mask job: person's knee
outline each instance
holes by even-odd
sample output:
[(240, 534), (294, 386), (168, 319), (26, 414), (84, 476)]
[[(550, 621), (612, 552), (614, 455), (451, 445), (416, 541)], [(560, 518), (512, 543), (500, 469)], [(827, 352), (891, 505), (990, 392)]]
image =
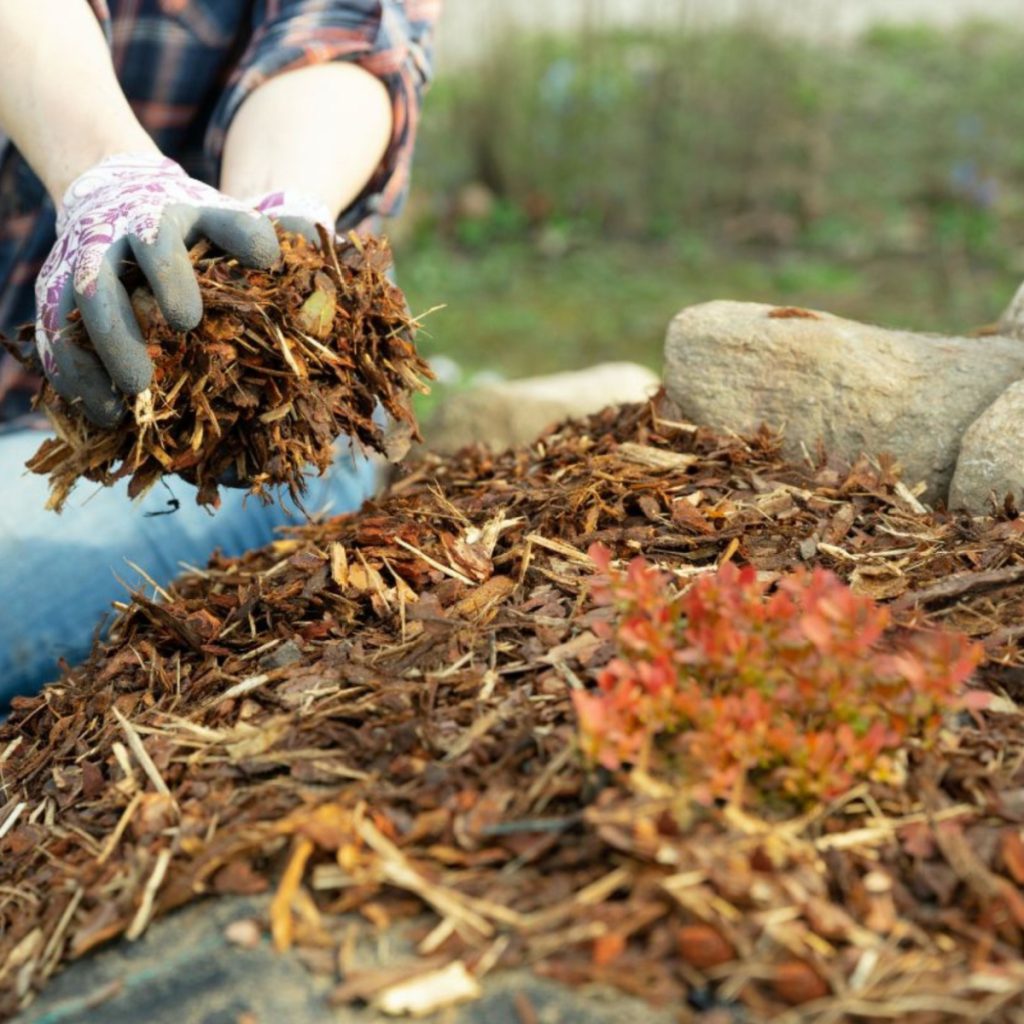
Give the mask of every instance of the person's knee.
[[(288, 512), (277, 503), (265, 507), (242, 492), (227, 492), (219, 511), (212, 515), (195, 504), (195, 489), (177, 478), (167, 481), (178, 509), (168, 511), (167, 493), (157, 488), (139, 503), (128, 499), (125, 483), (89, 494), (86, 501), (74, 496), (60, 516), (44, 511), (48, 488), (44, 478), (24, 473), (23, 466), (45, 436), (37, 432), (23, 431), (0, 436), (0, 475), (6, 499), (0, 504), (0, 668), (0, 701), (35, 689), (56, 676), (59, 657), (74, 663), (86, 655), (99, 622), (115, 600), (124, 599), (132, 590), (148, 586), (147, 577), (163, 587), (179, 573), (182, 564), (203, 565), (216, 548), (233, 557), (270, 542), (279, 527), (304, 521), (299, 511)], [(362, 456), (342, 452), (326, 477), (310, 481), (309, 512), (334, 515), (354, 511), (373, 493), (378, 475), (374, 463)]]

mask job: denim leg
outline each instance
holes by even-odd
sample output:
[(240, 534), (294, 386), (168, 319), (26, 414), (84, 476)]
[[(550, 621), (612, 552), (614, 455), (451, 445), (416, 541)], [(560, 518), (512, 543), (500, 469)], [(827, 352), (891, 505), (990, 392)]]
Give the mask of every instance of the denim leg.
[[(171, 494), (160, 484), (138, 503), (126, 497), (127, 482), (108, 489), (81, 482), (60, 515), (43, 510), (48, 492), (46, 478), (25, 472), (24, 464), (46, 436), (38, 431), (20, 430), (0, 434), (0, 714), (13, 695), (34, 692), (57, 675), (57, 659), (62, 657), (73, 663), (82, 659), (90, 647), (94, 632), (113, 601), (124, 598), (127, 589), (146, 585), (127, 563), (132, 561), (162, 585), (180, 574), (182, 562), (202, 566), (216, 548), (231, 557), (268, 543), (279, 526), (304, 522), (302, 514), (273, 505), (268, 507), (238, 491), (222, 491), (223, 506), (213, 515), (195, 504), (195, 489), (177, 478), (168, 482), (181, 508), (172, 514), (147, 518), (146, 513), (167, 511)], [(338, 514), (356, 510), (374, 489), (376, 472), (370, 460), (345, 451), (325, 478), (312, 478), (304, 504), (311, 514)]]

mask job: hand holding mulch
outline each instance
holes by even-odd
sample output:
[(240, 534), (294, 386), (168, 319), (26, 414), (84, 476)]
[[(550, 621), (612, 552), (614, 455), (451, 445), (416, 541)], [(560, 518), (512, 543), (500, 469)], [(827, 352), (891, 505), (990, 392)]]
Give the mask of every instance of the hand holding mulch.
[[(200, 243), (192, 251), (205, 312), (197, 329), (181, 333), (168, 326), (147, 286), (139, 284), (131, 296), (155, 369), (151, 386), (136, 398), (128, 416), (114, 429), (97, 427), (46, 383), (38, 399), (58, 435), (45, 441), (27, 465), (33, 472), (50, 475), (51, 491), (48, 507), (60, 511), (76, 483), (83, 478), (108, 486), (129, 476), (129, 496), (138, 497), (166, 475), (178, 475), (197, 486), (199, 504), (218, 506), (218, 485), (228, 481), (246, 485), (265, 502), (272, 500), (271, 488), (285, 485), (296, 500), (305, 490), (304, 474), (328, 470), (339, 435), (397, 460), (417, 433), (409, 392), (423, 389), (431, 373), (412, 345), (415, 326), (399, 289), (386, 278), (391, 255), (385, 241), (355, 237), (335, 244), (324, 232), (320, 248), (297, 235), (281, 233), (282, 261), (269, 271), (250, 269)], [(373, 417), (381, 406), (398, 426), (390, 435)], [(88, 349), (89, 341), (79, 322), (71, 341)]]

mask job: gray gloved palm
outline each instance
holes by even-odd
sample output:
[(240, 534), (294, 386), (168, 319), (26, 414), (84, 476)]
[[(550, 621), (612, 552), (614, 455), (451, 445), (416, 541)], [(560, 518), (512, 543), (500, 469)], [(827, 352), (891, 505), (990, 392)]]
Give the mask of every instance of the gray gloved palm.
[[(154, 370), (118, 270), (123, 260), (133, 257), (144, 274), (168, 323), (177, 330), (193, 329), (202, 317), (202, 300), (187, 246), (204, 236), (248, 266), (268, 268), (281, 256), (273, 224), (250, 205), (230, 198), (187, 175), (179, 165), (158, 155), (132, 154), (109, 158), (76, 179), (67, 191), (57, 222), (57, 240), (36, 282), (36, 343), (44, 371), (55, 389), (68, 401), (79, 404), (90, 420), (101, 426), (114, 426), (123, 413), (125, 396), (136, 396), (148, 387)], [(68, 316), (77, 306), (95, 353), (68, 341)]]

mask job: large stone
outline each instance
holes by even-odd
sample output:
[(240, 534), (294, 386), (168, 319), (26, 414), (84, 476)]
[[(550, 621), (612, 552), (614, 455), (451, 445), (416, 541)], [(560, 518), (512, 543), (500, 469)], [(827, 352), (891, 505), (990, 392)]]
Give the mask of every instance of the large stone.
[(716, 301), (684, 309), (671, 324), (667, 335), (665, 382), (669, 394), (688, 419), (717, 429), (749, 432), (764, 423), (783, 431), (786, 454), (798, 458), (821, 442), (831, 454), (851, 461), (861, 454), (889, 453), (899, 459), (906, 483), (925, 482), (924, 500), (946, 499), (963, 437), (969, 426), (1013, 383), (1024, 376), (1024, 343), (1004, 335), (978, 338), (932, 336), (865, 325), (821, 312), (789, 309), (760, 304)]
[(545, 429), (566, 419), (589, 415), (608, 406), (642, 401), (659, 390), (660, 382), (652, 371), (634, 362), (600, 364), (585, 370), (483, 385), (448, 398), (424, 427), (425, 445), (434, 451), (449, 453), (472, 443), (482, 443), (497, 451), (516, 445), (530, 443)]
[(968, 428), (962, 440), (959, 457), (950, 489), (949, 501), (951, 508), (962, 508), (979, 513), (990, 509), (993, 501), (1000, 503), (1009, 493), (1019, 504), (1024, 496), (1024, 381), (1018, 381), (1005, 390)]

